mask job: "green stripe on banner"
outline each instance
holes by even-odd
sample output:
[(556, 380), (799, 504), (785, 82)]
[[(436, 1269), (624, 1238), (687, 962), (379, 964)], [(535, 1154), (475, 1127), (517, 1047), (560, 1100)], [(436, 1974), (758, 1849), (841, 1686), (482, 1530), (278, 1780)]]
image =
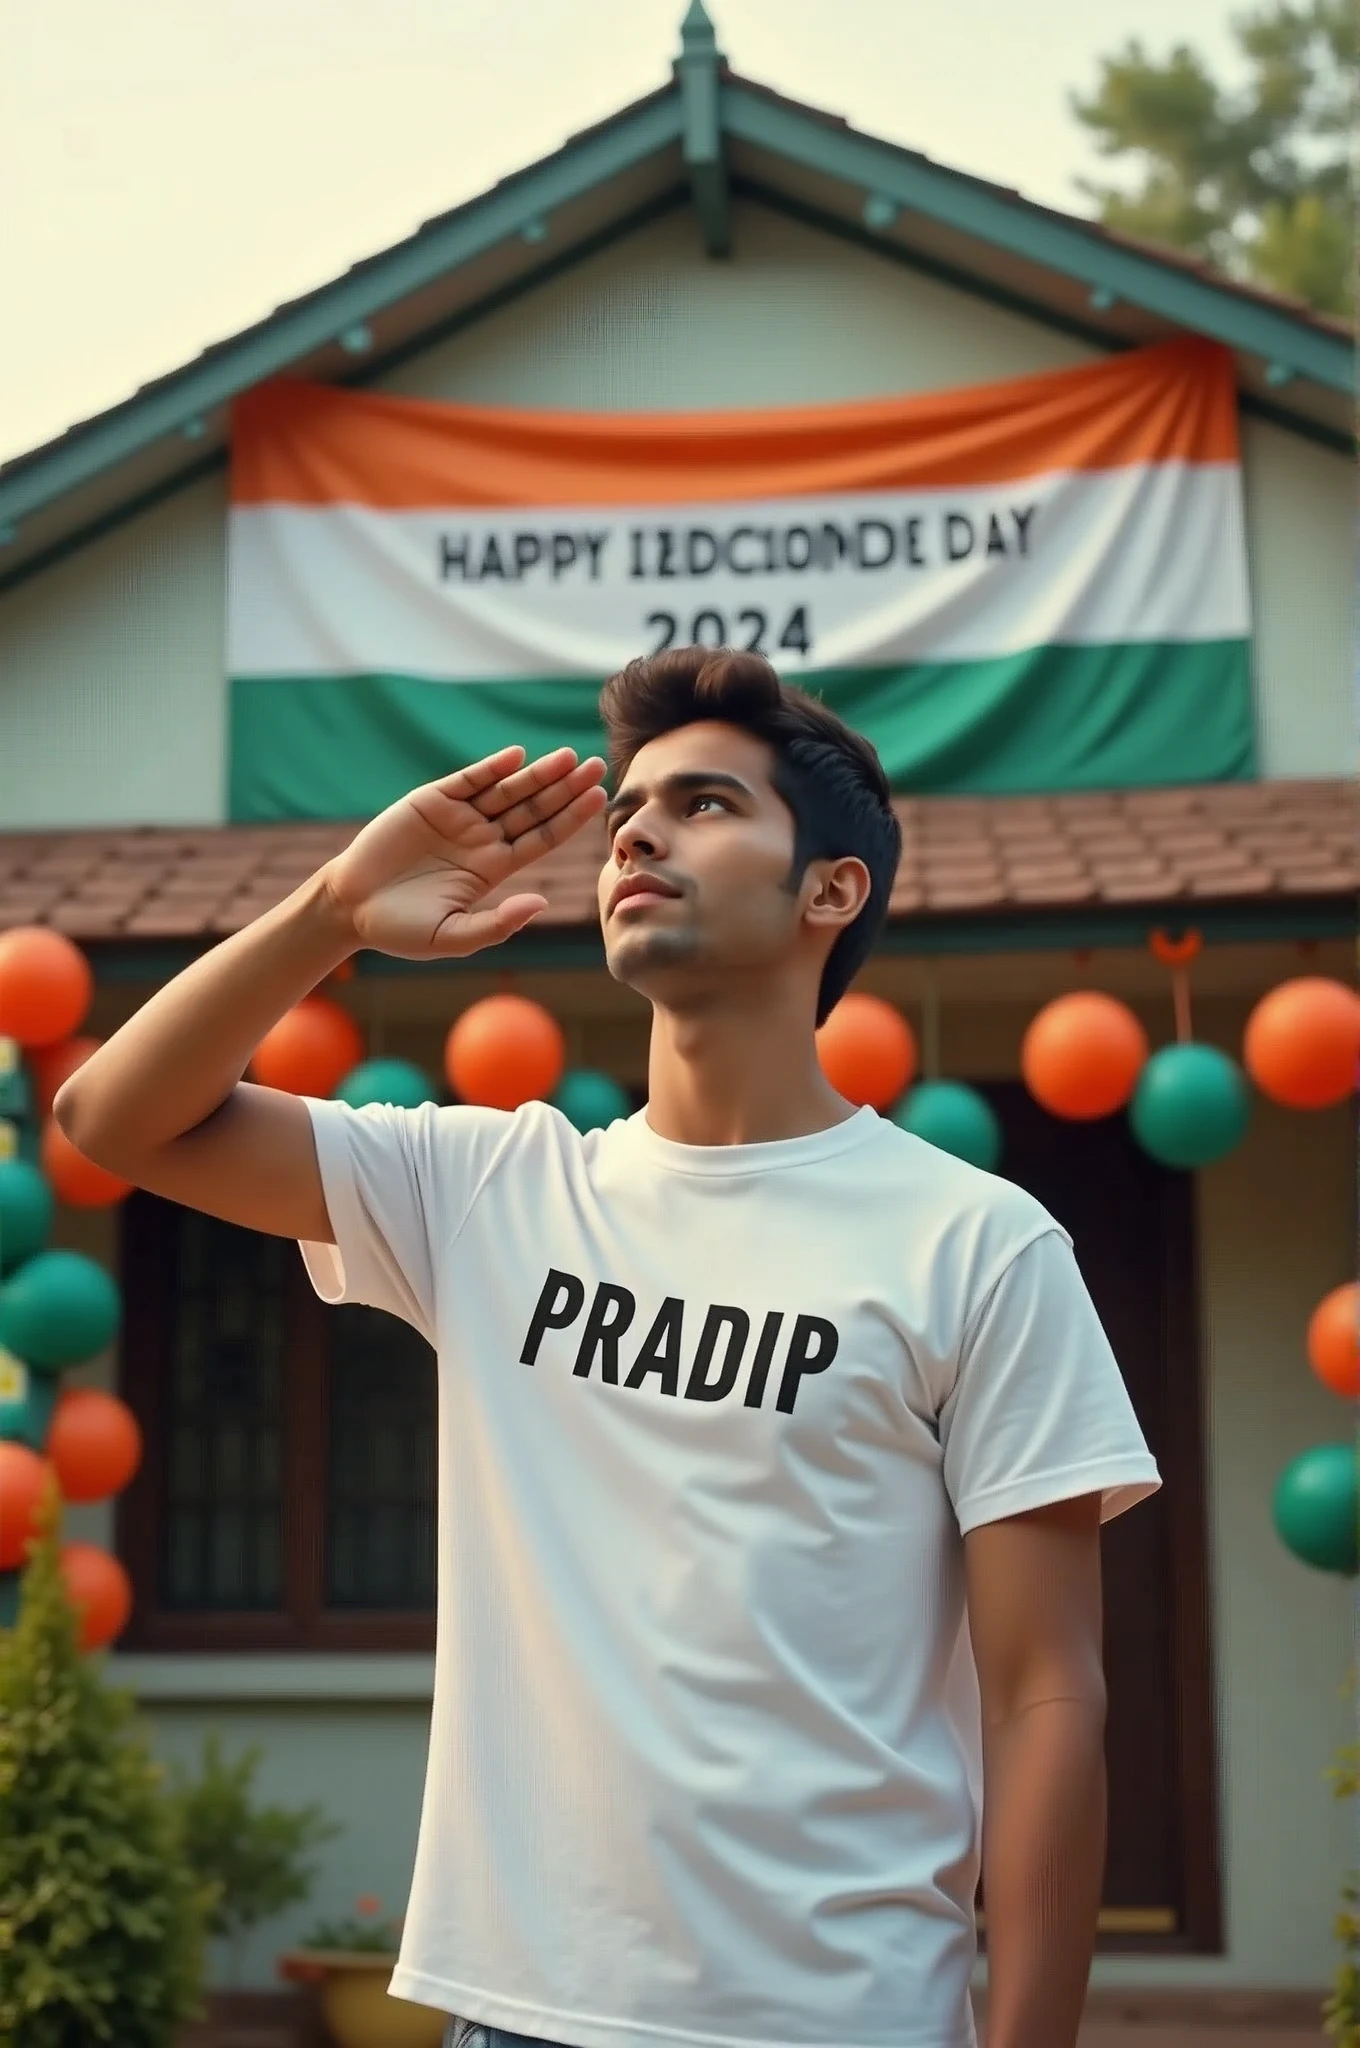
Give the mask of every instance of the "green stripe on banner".
[[(1230, 641), (1049, 647), (987, 660), (817, 672), (799, 678), (875, 742), (894, 789), (927, 793), (1035, 793), (1248, 779), (1256, 771), (1249, 642)], [(596, 680), (556, 679), (455, 683), (378, 675), (234, 679), (231, 688), (230, 816), (235, 821), (367, 817), (415, 786), (512, 743), (522, 744), (532, 755), (566, 743), (586, 754), (600, 749)]]

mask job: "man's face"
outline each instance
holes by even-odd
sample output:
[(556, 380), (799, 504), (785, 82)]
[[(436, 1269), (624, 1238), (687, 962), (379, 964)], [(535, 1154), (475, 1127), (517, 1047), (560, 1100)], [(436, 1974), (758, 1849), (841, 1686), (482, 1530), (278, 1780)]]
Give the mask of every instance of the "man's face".
[(811, 946), (810, 958), (825, 950), (804, 927), (802, 889), (790, 885), (795, 837), (793, 816), (771, 782), (774, 757), (769, 745), (737, 727), (708, 721), (687, 725), (656, 739), (638, 752), (607, 812), (611, 848), (599, 884), (600, 913), (609, 970), (616, 979), (672, 1007), (751, 984)]

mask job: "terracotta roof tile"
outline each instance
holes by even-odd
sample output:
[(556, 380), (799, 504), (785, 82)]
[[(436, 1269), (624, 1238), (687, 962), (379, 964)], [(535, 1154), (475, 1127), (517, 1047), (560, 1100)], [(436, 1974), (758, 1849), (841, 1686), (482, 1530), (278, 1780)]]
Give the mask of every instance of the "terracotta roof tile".
[[(902, 797), (897, 803), (905, 840), (890, 913), (898, 918), (1071, 906), (1086, 902), (1158, 905), (1312, 896), (1348, 897), (1360, 890), (1360, 797), (1351, 781), (1320, 780), (1012, 797)], [(42, 921), (89, 941), (218, 937), (237, 929), (282, 899), (305, 875), (349, 841), (355, 825), (309, 824), (0, 834), (0, 927)], [(593, 923), (604, 836), (598, 824), (501, 891), (539, 888), (549, 900), (541, 924), (561, 929)]]

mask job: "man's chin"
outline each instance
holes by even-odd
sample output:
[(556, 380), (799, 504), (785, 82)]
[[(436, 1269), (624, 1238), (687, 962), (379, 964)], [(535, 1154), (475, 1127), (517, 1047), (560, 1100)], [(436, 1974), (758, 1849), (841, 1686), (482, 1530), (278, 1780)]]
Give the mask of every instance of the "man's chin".
[(700, 964), (692, 933), (654, 929), (622, 932), (606, 938), (606, 964), (612, 978), (644, 996), (651, 996), (695, 971)]

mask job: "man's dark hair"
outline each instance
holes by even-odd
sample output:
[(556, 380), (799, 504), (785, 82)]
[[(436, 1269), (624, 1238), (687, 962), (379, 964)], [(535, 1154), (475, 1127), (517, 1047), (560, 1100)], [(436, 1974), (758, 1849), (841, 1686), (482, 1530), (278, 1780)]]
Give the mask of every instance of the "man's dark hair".
[(901, 849), (901, 833), (882, 766), (874, 747), (813, 695), (782, 681), (763, 656), (724, 648), (686, 646), (635, 659), (606, 683), (599, 702), (615, 789), (640, 748), (663, 734), (696, 722), (717, 721), (743, 729), (769, 744), (775, 756), (771, 782), (793, 815), (796, 842), (788, 886), (796, 889), (810, 861), (851, 856), (864, 861), (872, 884), (864, 909), (835, 940), (826, 962), (818, 997), (817, 1024), (823, 1023), (868, 956), (886, 918)]

